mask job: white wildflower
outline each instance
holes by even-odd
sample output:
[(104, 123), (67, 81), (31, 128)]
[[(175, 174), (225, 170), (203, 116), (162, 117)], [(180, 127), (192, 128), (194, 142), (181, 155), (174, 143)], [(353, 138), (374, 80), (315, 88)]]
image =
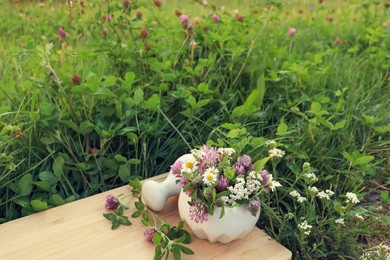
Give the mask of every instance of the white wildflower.
[(182, 168), (181, 171), (184, 172), (188, 173), (192, 173), (198, 169), (197, 163), (198, 164), (197, 160), (193, 157), (190, 158), (182, 164)]
[(217, 152), (218, 150), (218, 152), (221, 156), (222, 157), (226, 156), (230, 157), (234, 154), (236, 153), (235, 149), (231, 148), (218, 148)]
[(227, 188), (231, 193), (229, 196), (230, 198), (228, 202), (229, 204), (234, 205), (237, 200), (246, 199), (248, 199), (250, 194), (247, 189), (245, 183), (245, 179), (243, 178), (237, 178), (235, 185), (227, 187)]
[(328, 189), (324, 192), (326, 192), (326, 194), (330, 195), (328, 196), (333, 196), (334, 194), (334, 192)]
[(270, 181), (270, 185), (268, 186), (271, 190), (273, 192), (277, 189), (275, 188), (282, 187), (282, 185), (277, 181)]
[(313, 186), (312, 186), (308, 188), (310, 192), (314, 193), (312, 194), (317, 194), (319, 191), (317, 187)]
[(214, 167), (213, 167), (206, 169), (206, 170), (203, 176), (203, 181), (206, 185), (211, 186), (217, 182), (218, 176), (218, 172), (220, 171)]
[(301, 203), (307, 200), (305, 197), (299, 196), (297, 199), (298, 202)]
[(330, 200), (330, 196), (326, 193), (324, 191), (320, 191), (316, 196), (320, 198), (321, 199), (323, 199)]
[(269, 150), (269, 157), (274, 158), (282, 158), (285, 154), (285, 152), (284, 151), (277, 148), (272, 148), (274, 149)]
[(347, 199), (346, 201), (347, 203), (350, 202), (354, 204), (356, 204), (360, 202), (359, 199), (358, 199), (356, 194), (351, 192), (348, 192), (346, 195)]
[(345, 225), (344, 219), (342, 218), (338, 218), (340, 219), (336, 219), (335, 222), (336, 224)]
[(293, 219), (294, 215), (293, 213), (289, 212), (289, 213), (284, 215), (284, 218), (288, 220)]
[(302, 231), (305, 235), (309, 235), (313, 226), (308, 224), (306, 220), (302, 222), (303, 223), (298, 224), (298, 229)]
[(318, 180), (317, 176), (313, 173), (308, 173), (304, 174), (304, 178), (305, 176), (309, 181), (314, 182), (318, 181)]
[(269, 147), (273, 147), (271, 148), (276, 147), (277, 144), (276, 141), (272, 140), (268, 140), (264, 143)]
[(300, 197), (299, 191), (298, 193), (296, 190), (294, 190), (290, 192), (289, 195), (293, 197)]

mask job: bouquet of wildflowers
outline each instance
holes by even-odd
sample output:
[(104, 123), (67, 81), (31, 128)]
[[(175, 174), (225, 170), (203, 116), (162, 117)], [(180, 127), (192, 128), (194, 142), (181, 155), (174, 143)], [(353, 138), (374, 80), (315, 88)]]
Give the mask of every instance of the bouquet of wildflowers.
[(171, 173), (175, 175), (179, 184), (183, 190), (190, 198), (190, 218), (197, 223), (202, 223), (207, 220), (208, 214), (213, 215), (215, 206), (222, 208), (220, 217), (223, 217), (225, 207), (234, 207), (244, 205), (251, 212), (253, 216), (256, 216), (260, 209), (260, 196), (263, 191), (272, 190), (281, 185), (277, 182), (272, 180), (272, 175), (268, 173), (265, 169), (255, 170), (255, 166), (248, 155), (239, 156), (233, 148), (224, 148), (208, 147), (204, 145), (199, 149), (195, 149), (191, 151), (191, 155), (184, 160), (177, 160), (171, 167)]

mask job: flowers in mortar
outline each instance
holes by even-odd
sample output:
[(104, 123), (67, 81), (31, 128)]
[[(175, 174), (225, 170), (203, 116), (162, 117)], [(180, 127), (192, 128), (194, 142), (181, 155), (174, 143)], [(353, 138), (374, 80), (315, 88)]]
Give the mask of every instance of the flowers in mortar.
[(186, 157), (186, 159), (177, 161), (171, 166), (171, 174), (175, 175), (178, 183), (182, 187), (184, 192), (191, 198), (190, 205), (189, 215), (191, 219), (198, 223), (206, 222), (208, 214), (213, 215), (215, 206), (222, 208), (221, 213), (221, 218), (224, 213), (224, 207), (232, 207), (244, 205), (255, 217), (260, 209), (260, 196), (263, 191), (272, 190), (281, 185), (272, 179), (272, 175), (268, 173), (265, 169), (257, 170), (248, 155), (237, 155), (235, 150), (231, 148), (223, 148), (209, 147), (204, 145), (199, 149), (195, 149), (191, 151), (191, 156)]

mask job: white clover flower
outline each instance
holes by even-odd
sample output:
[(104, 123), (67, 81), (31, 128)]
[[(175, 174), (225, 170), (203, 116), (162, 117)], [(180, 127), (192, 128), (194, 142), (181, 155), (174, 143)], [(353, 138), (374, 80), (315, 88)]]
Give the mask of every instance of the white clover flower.
[(289, 195), (293, 197), (300, 197), (299, 191), (298, 193), (296, 190), (294, 190), (290, 192)]
[(314, 182), (318, 181), (318, 180), (317, 176), (313, 173), (306, 173), (305, 172), (304, 177), (306, 177), (309, 181)]
[(298, 202), (301, 203), (307, 200), (305, 197), (299, 196), (297, 199)]
[(356, 204), (360, 202), (359, 199), (358, 199), (356, 194), (351, 192), (348, 192), (346, 195), (347, 199), (346, 201), (347, 203), (350, 202), (354, 204)]
[(321, 199), (323, 199), (330, 200), (330, 196), (326, 193), (324, 191), (320, 191), (316, 196), (320, 198)]
[(282, 158), (285, 154), (285, 152), (284, 151), (277, 148), (272, 148), (274, 149), (269, 150), (269, 157), (274, 158)]
[(312, 186), (308, 188), (310, 192), (314, 193), (312, 194), (317, 194), (319, 191), (317, 187), (313, 186)]
[(303, 223), (298, 224), (298, 229), (306, 235), (309, 235), (313, 226), (308, 224), (306, 220), (302, 222)]
[(335, 222), (336, 224), (345, 225), (345, 222), (343, 218), (338, 218), (340, 219), (336, 219)]

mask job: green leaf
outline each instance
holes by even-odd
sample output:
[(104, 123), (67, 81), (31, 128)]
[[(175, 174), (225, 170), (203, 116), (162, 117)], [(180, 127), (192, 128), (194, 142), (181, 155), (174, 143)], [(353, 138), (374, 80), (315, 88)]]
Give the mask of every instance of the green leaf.
[(356, 161), (355, 160), (352, 155), (345, 151), (341, 153), (343, 154), (343, 155), (348, 161), (352, 162)]
[(277, 128), (277, 135), (282, 136), (284, 136), (286, 134), (288, 127), (286, 123), (285, 125), (284, 118), (282, 118), (280, 123), (278, 127)]
[(115, 76), (114, 75), (110, 75), (112, 76), (107, 77), (104, 82), (104, 84), (106, 87), (110, 87), (115, 85), (117, 80)]
[(142, 218), (146, 221), (149, 221), (149, 217), (144, 211), (142, 214)]
[(193, 255), (194, 253), (190, 248), (180, 245), (176, 245), (177, 248), (185, 254), (189, 255)]
[(122, 216), (119, 220), (120, 224), (127, 226), (130, 226), (132, 224), (127, 217)]
[(117, 220), (117, 218), (115, 214), (111, 213), (106, 213), (102, 215), (108, 220), (112, 221)]
[(138, 165), (142, 162), (138, 159), (134, 158), (130, 159), (129, 159), (128, 163), (132, 165)]
[(116, 215), (118, 216), (122, 216), (124, 212), (125, 208), (125, 206), (124, 205), (120, 205), (120, 206), (115, 212)]
[(23, 196), (26, 196), (30, 194), (32, 190), (33, 186), (32, 188), (33, 183), (32, 180), (33, 179), (31, 174), (25, 174), (18, 182), (17, 187), (18, 185), (18, 193)]
[(116, 219), (112, 222), (112, 226), (111, 229), (113, 230), (117, 229), (120, 225), (120, 223), (118, 219)]
[(320, 112), (321, 110), (321, 104), (318, 102), (315, 101), (311, 103), (311, 111), (316, 114)]
[(161, 233), (160, 235), (158, 232), (155, 232), (153, 236), (153, 244), (158, 245), (161, 243), (162, 239)]
[(127, 162), (127, 158), (119, 154), (118, 154), (114, 156), (115, 160), (119, 162), (123, 162), (126, 163)]
[(135, 73), (133, 72), (127, 72), (125, 76), (126, 88), (131, 89), (131, 87), (134, 81), (135, 77)]
[(159, 245), (157, 245), (155, 249), (155, 251), (154, 260), (161, 260), (163, 255), (161, 250), (161, 246)]
[(207, 93), (209, 92), (209, 88), (208, 84), (204, 83), (200, 83), (197, 88), (199, 92), (203, 93)]
[(81, 121), (81, 125), (80, 123), (78, 130), (78, 133), (85, 135), (90, 133), (95, 129), (95, 125), (91, 122), (87, 120), (82, 122)]
[(357, 158), (352, 164), (354, 166), (359, 166), (367, 164), (374, 159), (374, 156), (361, 156)]
[(197, 103), (195, 98), (191, 95), (190, 95), (187, 100), (187, 101), (193, 109), (194, 107), (195, 109), (196, 103)]
[(139, 88), (135, 90), (134, 95), (134, 101), (136, 104), (140, 104), (144, 99), (144, 93), (142, 89)]
[(48, 171), (44, 171), (39, 173), (38, 178), (42, 181), (46, 181), (51, 185), (56, 185), (59, 180), (52, 172)]
[(344, 128), (344, 126), (345, 126), (347, 122), (346, 120), (342, 120), (342, 121), (337, 122), (332, 129), (333, 130), (338, 130)]
[(59, 179), (60, 179), (63, 173), (64, 163), (64, 158), (61, 156), (57, 156), (59, 157), (56, 157), (53, 163), (53, 171), (55, 176)]
[(136, 209), (139, 210), (143, 210), (144, 208), (145, 207), (141, 204), (143, 203), (141, 203), (137, 201), (136, 200), (135, 205)]
[(261, 171), (262, 169), (265, 165), (270, 159), (272, 157), (266, 157), (262, 159), (255, 162), (254, 167), (255, 165), (255, 170), (257, 171)]
[(138, 218), (142, 213), (142, 211), (136, 211), (130, 216), (133, 218)]
[(174, 256), (174, 260), (181, 260), (181, 253), (179, 249), (175, 246), (175, 247), (172, 248), (173, 256)]
[(294, 163), (288, 163), (288, 168), (296, 175), (300, 175), (301, 172), (299, 167)]
[(53, 194), (49, 202), (53, 205), (55, 206), (59, 206), (65, 204), (65, 202), (63, 198), (58, 194)]
[(120, 165), (118, 174), (120, 179), (124, 182), (128, 182), (130, 177), (130, 165), (128, 164), (122, 164), (124, 165)]
[(38, 212), (41, 211), (48, 209), (48, 205), (47, 202), (42, 201), (37, 199), (38, 200), (32, 200), (31, 203), (30, 203), (33, 209)]

